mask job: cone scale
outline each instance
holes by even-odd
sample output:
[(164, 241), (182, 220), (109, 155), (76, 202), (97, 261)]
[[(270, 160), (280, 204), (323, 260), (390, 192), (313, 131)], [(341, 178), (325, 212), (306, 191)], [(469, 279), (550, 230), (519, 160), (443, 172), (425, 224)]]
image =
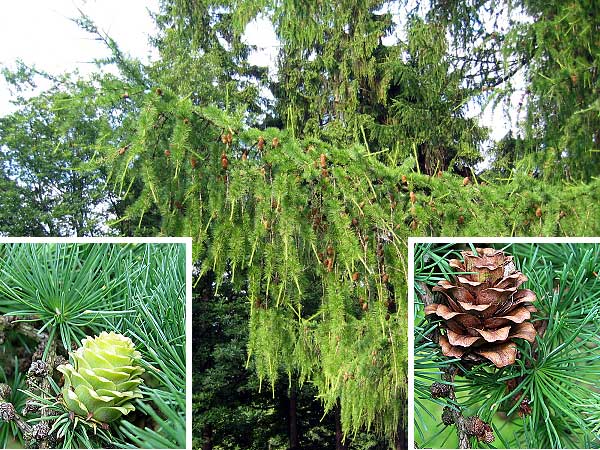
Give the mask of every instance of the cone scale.
[(442, 294), (441, 302), (425, 306), (425, 314), (431, 317), (441, 319), (441, 328), (446, 332), (440, 336), (439, 343), (445, 356), (464, 359), (462, 361), (475, 363), (489, 361), (499, 368), (514, 364), (517, 354), (517, 348), (514, 339), (519, 338), (533, 342), (537, 333), (531, 321), (531, 314), (537, 310), (531, 303), (537, 299), (533, 291), (519, 288), (528, 278), (516, 269), (511, 256), (505, 255), (503, 251), (490, 248), (477, 248), (475, 253), (468, 251), (461, 252), (464, 261), (454, 259), (450, 260), (450, 266), (460, 272), (469, 273), (455, 276), (454, 283), (443, 279), (432, 290)]

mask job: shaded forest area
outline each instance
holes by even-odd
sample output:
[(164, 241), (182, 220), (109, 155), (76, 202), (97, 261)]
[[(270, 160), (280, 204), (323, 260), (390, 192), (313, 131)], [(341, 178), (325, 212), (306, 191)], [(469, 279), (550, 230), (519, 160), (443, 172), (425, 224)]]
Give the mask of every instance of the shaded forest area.
[[(148, 65), (127, 54), (86, 15), (77, 19), (81, 27), (110, 47), (112, 56), (97, 63), (98, 71), (86, 79), (73, 74), (47, 74), (23, 63), (2, 72), (14, 90), (18, 111), (0, 119), (0, 234), (50, 236), (64, 235), (187, 236), (194, 237), (194, 446), (201, 448), (406, 448), (407, 330), (407, 236), (594, 236), (600, 234), (600, 116), (598, 64), (600, 59), (600, 18), (594, 1), (432, 1), (417, 8), (407, 2), (355, 0), (313, 2), (238, 0), (211, 1), (163, 0), (155, 18), (159, 31), (152, 41), (160, 57)], [(258, 16), (271, 20), (279, 41), (277, 68), (256, 67), (249, 63), (250, 47), (241, 39), (246, 25)], [(495, 142), (467, 109), (492, 103), (519, 114), (519, 130)], [(51, 88), (32, 97), (27, 94), (40, 77), (52, 81)], [(116, 66), (118, 74), (101, 70)], [(508, 99), (521, 96), (516, 107)]]

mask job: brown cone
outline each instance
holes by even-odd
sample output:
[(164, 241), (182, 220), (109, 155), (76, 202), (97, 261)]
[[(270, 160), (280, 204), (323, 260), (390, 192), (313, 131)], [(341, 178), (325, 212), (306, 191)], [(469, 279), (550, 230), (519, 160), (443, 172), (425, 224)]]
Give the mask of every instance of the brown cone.
[(478, 437), (479, 440), (487, 444), (491, 444), (495, 439), (492, 428), (488, 425), (486, 423), (485, 431), (479, 436)]
[(485, 422), (477, 416), (473, 416), (465, 418), (465, 430), (468, 435), (477, 436), (482, 435), (485, 431)]
[(442, 383), (438, 382), (434, 382), (430, 387), (430, 391), (432, 399), (433, 398), (448, 397), (451, 395), (452, 391), (452, 386)]
[(450, 425), (454, 424), (454, 420), (453, 413), (450, 407), (446, 406), (443, 408), (442, 417), (441, 415), (442, 423), (447, 426)]
[(461, 252), (464, 261), (450, 260), (450, 266), (461, 272), (471, 272), (467, 274), (457, 275), (454, 283), (442, 279), (433, 290), (442, 293), (444, 297), (442, 303), (428, 305), (425, 309), (425, 314), (440, 317), (443, 321), (442, 328), (446, 328), (446, 334), (441, 336), (439, 342), (444, 355), (472, 362), (481, 362), (488, 360), (498, 367), (508, 366), (515, 362), (517, 350), (514, 338), (521, 338), (533, 342), (537, 333), (530, 320), (531, 313), (537, 311), (531, 303), (536, 299), (535, 293), (527, 289), (518, 289), (528, 278), (516, 269), (511, 256), (505, 255), (503, 251), (490, 248), (477, 249), (476, 254), (470, 251)]

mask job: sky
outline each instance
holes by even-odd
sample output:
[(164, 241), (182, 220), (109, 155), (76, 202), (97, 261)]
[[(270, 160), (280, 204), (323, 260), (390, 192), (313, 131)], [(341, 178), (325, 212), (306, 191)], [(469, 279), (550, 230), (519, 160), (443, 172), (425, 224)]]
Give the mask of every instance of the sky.
[[(2, 2), (3, 12), (0, 22), (0, 66), (15, 67), (15, 60), (20, 59), (25, 63), (55, 75), (76, 70), (83, 75), (95, 69), (92, 60), (110, 55), (103, 43), (81, 29), (69, 19), (79, 17), (79, 8), (95, 21), (99, 29), (113, 38), (124, 52), (145, 62), (157, 57), (149, 45), (148, 38), (156, 33), (156, 29), (148, 11), (157, 12), (159, 0), (13, 0)], [(244, 37), (247, 43), (257, 46), (258, 51), (251, 53), (250, 62), (262, 66), (274, 67), (277, 50), (277, 41), (272, 27), (266, 19), (259, 19), (249, 24)], [(500, 139), (506, 132), (510, 121), (503, 117), (500, 109), (493, 111), (489, 109), (483, 115), (480, 123), (490, 127), (492, 140)], [(15, 110), (10, 102), (12, 94), (0, 76), (0, 117)]]
[[(147, 39), (156, 31), (148, 10), (158, 11), (158, 2), (154, 0), (23, 0), (2, 2), (2, 15), (0, 21), (0, 66), (15, 67), (14, 61), (19, 58), (25, 63), (53, 74), (58, 74), (78, 70), (82, 75), (94, 70), (93, 59), (109, 56), (109, 52), (102, 42), (96, 40), (69, 19), (79, 17), (78, 7), (95, 20), (99, 28), (113, 37), (124, 51), (146, 61), (152, 56)], [(2, 77), (0, 81), (0, 116), (14, 110), (10, 103), (11, 94)]]

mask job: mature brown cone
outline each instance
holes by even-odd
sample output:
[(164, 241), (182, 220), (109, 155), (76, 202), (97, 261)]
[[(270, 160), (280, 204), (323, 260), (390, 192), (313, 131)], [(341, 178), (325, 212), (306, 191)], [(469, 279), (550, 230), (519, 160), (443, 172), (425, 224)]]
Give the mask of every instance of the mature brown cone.
[(433, 290), (443, 293), (445, 298), (443, 303), (427, 305), (425, 309), (425, 315), (436, 315), (443, 319), (446, 334), (440, 336), (439, 342), (444, 355), (474, 362), (483, 362), (485, 358), (498, 367), (508, 366), (515, 362), (517, 351), (514, 338), (522, 338), (531, 342), (535, 341), (536, 330), (529, 320), (532, 312), (537, 311), (531, 303), (536, 299), (535, 293), (527, 289), (518, 289), (528, 278), (516, 269), (511, 256), (505, 255), (503, 251), (487, 248), (476, 248), (477, 255), (470, 251), (461, 252), (464, 262), (454, 259), (450, 261), (450, 266), (461, 272), (473, 272), (469, 274), (458, 275), (454, 284), (446, 280), (441, 280)]

